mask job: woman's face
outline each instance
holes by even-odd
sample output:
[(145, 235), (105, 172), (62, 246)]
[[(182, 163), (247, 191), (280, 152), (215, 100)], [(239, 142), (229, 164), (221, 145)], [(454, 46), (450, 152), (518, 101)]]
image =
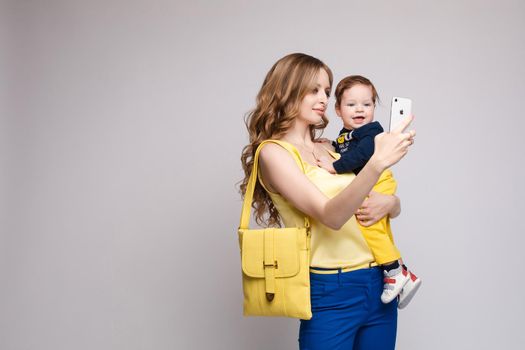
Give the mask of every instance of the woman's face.
[(371, 87), (366, 85), (359, 84), (353, 86), (349, 89), (345, 90), (342, 96), (340, 106), (336, 110), (337, 115), (342, 118), (345, 128), (353, 130), (358, 128), (373, 121), (374, 117), (374, 111), (375, 107), (373, 99), (373, 95)]
[(313, 89), (305, 96), (300, 104), (299, 113), (299, 118), (305, 121), (310, 125), (313, 125), (321, 123), (326, 110), (328, 99), (330, 92), (330, 83), (328, 73), (323, 69), (321, 69), (316, 79)]

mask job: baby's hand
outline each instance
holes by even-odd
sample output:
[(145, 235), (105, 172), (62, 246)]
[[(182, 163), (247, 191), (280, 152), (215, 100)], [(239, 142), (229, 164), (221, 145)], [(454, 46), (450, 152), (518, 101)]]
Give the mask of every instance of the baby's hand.
[(320, 138), (314, 141), (316, 142), (323, 143), (327, 143), (332, 144), (332, 141), (326, 138)]
[(336, 174), (336, 172), (333, 166), (333, 164), (335, 160), (331, 158), (325, 157), (327, 156), (322, 156), (317, 162), (319, 167), (320, 167), (326, 170), (332, 174)]

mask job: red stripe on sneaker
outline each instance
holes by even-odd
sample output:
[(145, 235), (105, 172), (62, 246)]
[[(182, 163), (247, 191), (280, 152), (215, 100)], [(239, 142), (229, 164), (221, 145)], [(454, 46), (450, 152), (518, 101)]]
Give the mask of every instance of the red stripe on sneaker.
[(396, 280), (394, 279), (388, 278), (384, 278), (384, 283), (391, 284), (395, 284), (396, 282)]
[(410, 277), (412, 281), (416, 281), (417, 277), (416, 275), (411, 272), (410, 273)]

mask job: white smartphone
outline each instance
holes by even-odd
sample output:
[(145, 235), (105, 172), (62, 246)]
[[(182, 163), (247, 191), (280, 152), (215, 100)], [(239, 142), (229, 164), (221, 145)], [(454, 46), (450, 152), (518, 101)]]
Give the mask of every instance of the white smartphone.
[(412, 112), (412, 102), (410, 99), (401, 97), (392, 97), (391, 109), (390, 120), (389, 131), (391, 131), (396, 128), (396, 127), (404, 118), (409, 116)]

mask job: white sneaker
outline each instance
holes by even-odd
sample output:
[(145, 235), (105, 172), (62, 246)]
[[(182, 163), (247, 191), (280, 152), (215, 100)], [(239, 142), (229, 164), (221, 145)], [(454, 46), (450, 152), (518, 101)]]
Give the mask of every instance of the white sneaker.
[(410, 277), (399, 295), (398, 308), (401, 309), (405, 308), (410, 302), (413, 297), (421, 285), (422, 281), (416, 275), (409, 271), (409, 275)]
[(408, 271), (399, 266), (398, 268), (388, 271), (384, 270), (384, 281), (383, 292), (381, 296), (381, 301), (386, 304), (390, 302), (398, 296), (405, 285), (409, 280)]

